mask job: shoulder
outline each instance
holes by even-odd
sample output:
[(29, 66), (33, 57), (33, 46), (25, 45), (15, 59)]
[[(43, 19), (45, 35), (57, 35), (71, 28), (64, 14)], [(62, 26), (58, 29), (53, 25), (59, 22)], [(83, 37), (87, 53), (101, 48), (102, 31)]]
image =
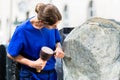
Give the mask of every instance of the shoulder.
[(27, 20), (23, 22), (17, 26), (18, 30), (20, 28), (26, 28), (24, 27), (30, 24), (29, 21), (31, 20)]
[(16, 26), (16, 31), (23, 31), (27, 29), (29, 29), (29, 27), (31, 24), (30, 23), (30, 19), (27, 20)]

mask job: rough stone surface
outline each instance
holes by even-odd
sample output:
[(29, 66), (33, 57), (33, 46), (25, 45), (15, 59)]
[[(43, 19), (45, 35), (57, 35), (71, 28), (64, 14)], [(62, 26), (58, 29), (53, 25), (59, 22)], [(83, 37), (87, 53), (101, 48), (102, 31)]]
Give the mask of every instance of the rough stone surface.
[(120, 25), (116, 23), (113, 21), (101, 18), (92, 18), (80, 26), (73, 29), (70, 33), (65, 39), (63, 44), (63, 48), (65, 53), (65, 56), (63, 62), (64, 80), (120, 80)]

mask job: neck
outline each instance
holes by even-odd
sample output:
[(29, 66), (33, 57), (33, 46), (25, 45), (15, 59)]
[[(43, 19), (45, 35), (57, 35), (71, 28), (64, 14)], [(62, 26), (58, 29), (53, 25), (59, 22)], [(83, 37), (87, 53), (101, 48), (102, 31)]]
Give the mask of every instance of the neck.
[(43, 26), (43, 24), (36, 18), (38, 17), (35, 17), (31, 19), (30, 22), (32, 23), (33, 27), (37, 29), (41, 29)]

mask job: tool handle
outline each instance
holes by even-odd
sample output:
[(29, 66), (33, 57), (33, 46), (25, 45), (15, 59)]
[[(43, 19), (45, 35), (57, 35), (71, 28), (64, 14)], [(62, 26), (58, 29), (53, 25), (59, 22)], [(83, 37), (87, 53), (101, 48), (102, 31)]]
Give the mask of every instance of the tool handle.
[(41, 71), (41, 69), (36, 69), (36, 70), (39, 74)]

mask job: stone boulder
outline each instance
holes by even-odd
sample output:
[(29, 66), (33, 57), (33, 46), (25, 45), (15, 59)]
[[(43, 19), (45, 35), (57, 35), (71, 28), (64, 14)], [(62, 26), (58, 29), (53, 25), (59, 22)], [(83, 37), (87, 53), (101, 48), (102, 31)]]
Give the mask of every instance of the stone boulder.
[(107, 19), (99, 18), (92, 18), (84, 23), (80, 26), (77, 27), (72, 30), (65, 39), (63, 44), (63, 48), (65, 53), (65, 56), (63, 60), (63, 66), (64, 80), (120, 80), (120, 25), (113, 21)]

